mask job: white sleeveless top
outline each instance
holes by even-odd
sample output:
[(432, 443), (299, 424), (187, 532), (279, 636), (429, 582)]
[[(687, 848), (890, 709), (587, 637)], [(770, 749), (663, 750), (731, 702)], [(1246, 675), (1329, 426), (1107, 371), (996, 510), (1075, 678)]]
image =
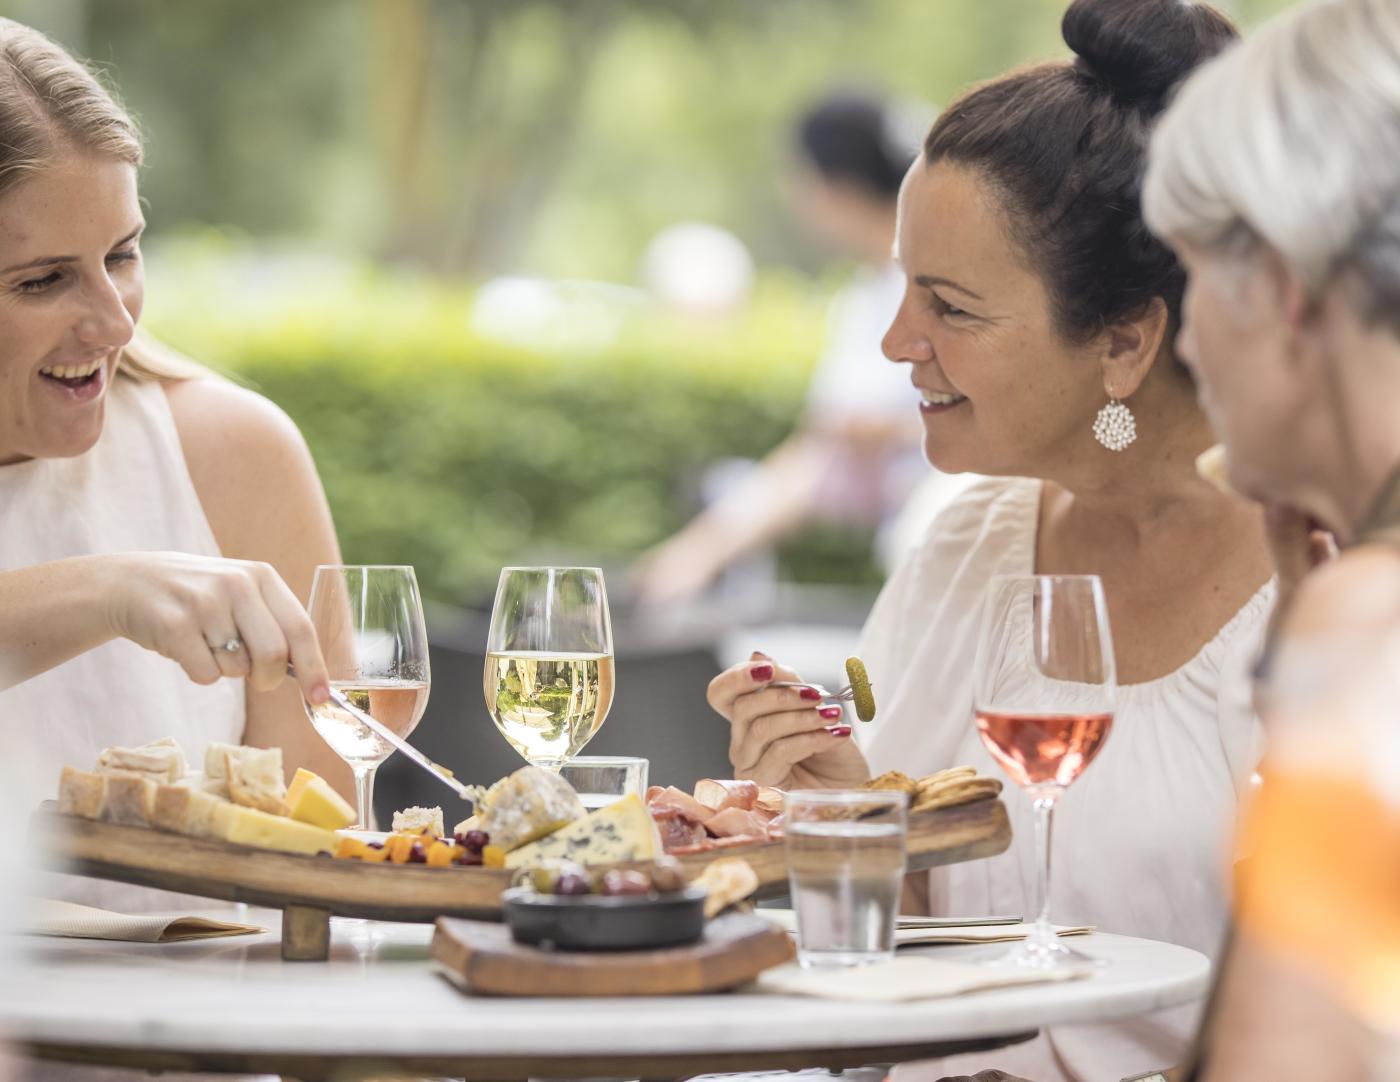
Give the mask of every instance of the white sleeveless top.
[[(175, 551), (208, 556), (221, 555), (191, 479), (165, 392), (160, 385), (117, 377), (108, 393), (104, 429), (96, 445), (80, 457), (30, 460), (0, 467), (0, 571), (74, 556), (141, 551)], [(226, 679), (208, 687), (192, 683), (177, 664), (125, 640), (113, 641), (0, 693), (0, 735), (7, 753), (0, 757), (0, 772), (13, 810), (28, 809), (56, 796), (60, 769), (65, 763), (90, 770), (103, 747), (137, 744), (172, 735), (193, 758), (211, 741), (239, 743), (246, 723), (244, 682)], [(85, 895), (97, 905), (136, 895), (109, 887)]]
[[(1260, 647), (1276, 588), (1271, 580), (1184, 667), (1158, 680), (1120, 687), (1112, 732), (1094, 763), (1065, 794), (1054, 814), (1052, 917), (1059, 924), (1093, 924), (1100, 930), (1181, 944), (1214, 956), (1227, 920), (1232, 826), (1238, 800), (1259, 758), (1263, 737), (1249, 705), (1248, 671)], [(990, 479), (966, 491), (937, 518), (922, 544), (887, 583), (867, 623), (860, 648), (877, 696), (878, 718), (857, 733), (874, 773), (897, 769), (916, 775), (959, 764), (974, 764), (982, 774), (1005, 778), (971, 723), (974, 654), (985, 589), (994, 574), (1033, 574), (1042, 483), (1025, 479)], [(998, 1067), (1040, 1082), (1114, 1079), (1178, 1062), (1194, 1029), (1196, 1007), (1106, 1025), (1055, 1027), (1024, 1046), (897, 1069), (896, 1082)], [(1035, 896), (1034, 826), (1030, 801), (1009, 782), (1005, 799), (1014, 832), (1011, 848), (999, 857), (960, 864), (930, 872), (933, 913), (950, 915), (1021, 914), (1033, 920)]]

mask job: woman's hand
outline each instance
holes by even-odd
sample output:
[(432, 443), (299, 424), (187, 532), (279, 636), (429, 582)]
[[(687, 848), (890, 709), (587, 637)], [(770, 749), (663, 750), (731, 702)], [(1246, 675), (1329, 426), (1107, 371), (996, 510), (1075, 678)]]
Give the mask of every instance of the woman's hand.
[(1273, 618), (1276, 625), (1283, 619), (1302, 580), (1318, 566), (1336, 557), (1338, 550), (1334, 536), (1301, 511), (1285, 505), (1265, 505), (1266, 534), (1278, 578), (1278, 593)]
[(291, 663), (304, 695), (314, 704), (329, 700), (327, 670), (308, 614), (276, 571), (269, 564), (175, 553), (132, 553), (99, 558), (102, 563), (103, 596), (110, 632), (177, 662), (194, 682), (209, 685), (224, 677), (249, 678), (254, 688), (268, 691), (282, 682)]
[(707, 698), (710, 705), (731, 723), (730, 758), (735, 777), (781, 788), (837, 788), (857, 786), (870, 778), (869, 768), (851, 736), (852, 729), (839, 705), (823, 706), (820, 692), (811, 687), (771, 687), (774, 681), (799, 681), (796, 673), (780, 666), (765, 655), (755, 652), (749, 661), (725, 670), (710, 683)]

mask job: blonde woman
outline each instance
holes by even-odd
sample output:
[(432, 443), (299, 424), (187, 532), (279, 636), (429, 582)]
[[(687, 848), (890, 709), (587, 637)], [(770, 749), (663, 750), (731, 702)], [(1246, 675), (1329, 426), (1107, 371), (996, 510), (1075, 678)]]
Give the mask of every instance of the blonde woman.
[[(1144, 198), (1148, 224), (1174, 247), (1190, 272), (1181, 353), (1199, 379), (1203, 404), (1227, 447), (1231, 483), (1248, 495), (1329, 527), (1342, 545), (1341, 556), (1304, 579), (1282, 621), (1263, 685), (1272, 750), (1250, 836), (1257, 844), (1240, 911), (1241, 932), (1222, 986), (1214, 1025), (1216, 1052), (1197, 1077), (1241, 1082), (1394, 1078), (1400, 1063), (1400, 831), (1393, 796), (1400, 765), (1394, 723), (1400, 664), (1400, 7), (1392, 0), (1327, 0), (1288, 13), (1190, 80), (1154, 135)], [(1367, 687), (1387, 687), (1361, 706)]]
[(91, 74), (57, 45), (29, 27), (0, 18), (0, 737), (5, 742), (3, 780), (14, 807), (29, 807), (53, 795), (61, 764), (90, 765), (101, 748), (173, 735), (192, 752), (215, 740), (283, 747), (288, 765), (305, 764), (345, 782), (343, 766), (305, 722), (296, 685), (284, 679), (288, 662), (295, 662), (303, 691), (315, 701), (326, 698), (326, 670), (303, 606), (315, 565), (339, 559), (326, 501), (307, 449), (292, 423), (270, 402), (135, 339), (143, 298), (140, 239), (144, 224), (136, 185), (142, 146), (132, 120)]

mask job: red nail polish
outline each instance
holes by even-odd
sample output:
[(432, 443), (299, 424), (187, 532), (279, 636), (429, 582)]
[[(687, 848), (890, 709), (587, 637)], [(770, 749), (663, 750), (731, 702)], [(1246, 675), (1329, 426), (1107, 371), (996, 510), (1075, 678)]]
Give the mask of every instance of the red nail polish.
[(802, 699), (810, 701), (821, 701), (822, 695), (818, 689), (811, 687), (804, 687), (799, 690), (799, 694)]
[(821, 717), (829, 719), (841, 718), (844, 710), (839, 706), (830, 706), (819, 709), (819, 713)]
[(751, 667), (751, 676), (757, 682), (766, 682), (772, 679), (774, 675), (774, 667), (770, 664), (765, 664)]
[(827, 731), (834, 737), (842, 738), (851, 736), (852, 730), (851, 726), (847, 725), (829, 727)]

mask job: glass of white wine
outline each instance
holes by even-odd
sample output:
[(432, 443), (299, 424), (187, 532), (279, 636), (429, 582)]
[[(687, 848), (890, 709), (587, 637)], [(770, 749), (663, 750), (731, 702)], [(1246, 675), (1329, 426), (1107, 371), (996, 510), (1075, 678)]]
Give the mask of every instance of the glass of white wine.
[(601, 569), (574, 567), (507, 567), (502, 570), (489, 630), (484, 677), (485, 703), (498, 729), (517, 752), (530, 764), (556, 771), (579, 753), (601, 727), (611, 707), (614, 691), (614, 657), (609, 609)]
[[(330, 682), (354, 705), (404, 738), (415, 729), (427, 705), (430, 683), (429, 654), (424, 616), (414, 569), (408, 566), (361, 566), (321, 565), (316, 570), (308, 609), (329, 670)], [(395, 749), (372, 730), (331, 701), (318, 706), (305, 705), (314, 729), (351, 768), (355, 777), (358, 829), (373, 830), (373, 782), (376, 769)]]

